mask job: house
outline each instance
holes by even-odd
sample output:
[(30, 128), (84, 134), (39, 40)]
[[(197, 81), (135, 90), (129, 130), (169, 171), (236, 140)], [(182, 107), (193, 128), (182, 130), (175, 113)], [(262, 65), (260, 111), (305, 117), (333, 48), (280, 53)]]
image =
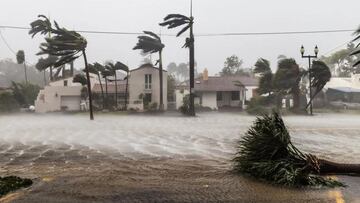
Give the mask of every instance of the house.
[[(151, 64), (144, 64), (138, 68), (130, 71), (129, 82), (129, 102), (128, 109), (143, 110), (149, 107), (149, 105), (156, 106), (160, 105), (160, 82), (159, 69)], [(163, 70), (163, 96), (164, 110), (168, 109), (167, 108), (167, 75), (168, 77), (167, 71)]]
[[(233, 107), (244, 108), (246, 101), (250, 101), (251, 98), (256, 94), (255, 89), (257, 88), (258, 82), (257, 78), (245, 76), (215, 76), (209, 77), (207, 69), (205, 69), (202, 77), (195, 80), (194, 88), (195, 98), (195, 104), (201, 105), (203, 107), (207, 107), (216, 110), (223, 107)], [(183, 97), (189, 93), (188, 81), (186, 84), (182, 84), (176, 88), (176, 107), (178, 108), (182, 105)]]
[[(81, 111), (80, 103), (81, 105), (81, 92), (83, 88), (79, 83), (73, 83), (72, 78), (73, 77), (69, 77), (55, 81), (50, 83), (41, 90), (40, 91), (35, 102), (35, 111), (39, 113), (51, 112), (62, 111)], [(92, 84), (95, 84), (96, 79), (91, 79)]]
[(338, 101), (341, 102), (356, 103), (360, 103), (360, 74), (352, 74), (351, 77), (346, 78), (338, 77), (334, 77), (325, 85), (324, 89), (325, 93), (325, 97), (328, 102), (334, 102)]
[[(78, 83), (73, 83), (71, 77), (52, 82), (40, 91), (35, 102), (35, 110), (40, 113), (62, 111), (80, 111), (82, 106), (88, 107), (88, 102), (82, 100), (81, 94), (83, 87)], [(150, 64), (144, 64), (138, 68), (130, 71), (128, 86), (128, 109), (133, 109), (142, 111), (150, 106), (154, 108), (159, 106), (160, 98), (159, 69)], [(108, 81), (107, 86), (105, 85), (105, 81), (102, 81), (103, 90), (106, 95), (106, 89), (109, 103), (115, 101), (115, 90), (117, 89), (118, 103), (121, 106), (125, 104), (126, 92), (126, 80), (122, 79), (117, 81), (117, 88), (114, 81)], [(101, 107), (102, 98), (102, 94), (100, 82), (95, 78), (97, 78), (94, 74), (91, 78), (92, 87), (91, 88), (94, 99), (93, 107)], [(167, 71), (163, 71), (163, 97), (164, 109), (167, 110)]]

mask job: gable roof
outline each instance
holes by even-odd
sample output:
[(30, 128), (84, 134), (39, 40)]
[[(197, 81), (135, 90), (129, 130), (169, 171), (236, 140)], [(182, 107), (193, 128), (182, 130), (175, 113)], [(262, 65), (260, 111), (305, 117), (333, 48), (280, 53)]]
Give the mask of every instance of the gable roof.
[[(135, 69), (130, 70), (130, 72), (136, 71), (144, 68), (151, 68), (159, 70), (159, 68), (154, 66), (153, 64), (147, 63), (145, 64), (144, 64), (139, 67)], [(167, 72), (167, 71), (163, 69), (163, 72)]]
[[(258, 86), (258, 79), (254, 77), (242, 76), (210, 76), (207, 81), (202, 79), (204, 78), (199, 78), (195, 79), (195, 91), (238, 91), (242, 88), (249, 86)], [(180, 87), (190, 86), (189, 85), (189, 81), (186, 81), (184, 85), (184, 83), (179, 86)], [(238, 83), (240, 86), (235, 85)]]

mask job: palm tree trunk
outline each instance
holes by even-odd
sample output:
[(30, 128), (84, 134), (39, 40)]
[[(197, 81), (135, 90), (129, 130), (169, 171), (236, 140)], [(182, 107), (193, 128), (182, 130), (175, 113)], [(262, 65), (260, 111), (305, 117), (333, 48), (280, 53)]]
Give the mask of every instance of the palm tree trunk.
[(300, 100), (300, 91), (298, 87), (295, 87), (293, 90), (293, 106), (294, 110), (298, 110), (298, 109), (300, 105), (299, 106)]
[(360, 164), (347, 164), (337, 163), (326, 160), (321, 159), (319, 160), (320, 164), (320, 174), (360, 174)]
[(194, 42), (193, 25), (194, 24), (191, 24), (190, 31), (190, 49), (189, 53), (190, 63), (190, 75), (189, 73), (190, 79), (190, 110), (189, 114), (192, 116), (195, 116), (195, 111), (194, 96), (194, 92), (193, 94), (194, 88), (194, 71), (195, 57)]
[(53, 80), (53, 70), (51, 66), (50, 68), (50, 82), (54, 81)]
[(90, 118), (90, 120), (94, 120), (93, 112), (92, 99), (91, 83), (90, 78), (88, 67), (88, 64), (85, 50), (82, 50), (83, 54), (85, 65), (87, 81), (87, 85), (89, 101)]
[(127, 71), (126, 85), (125, 100), (125, 110), (127, 110), (128, 96), (128, 85), (129, 75), (129, 71)]
[(98, 72), (98, 77), (100, 85), (102, 97), (102, 106), (104, 109), (105, 104), (104, 106), (105, 100), (105, 98), (102, 84), (100, 75)]
[(105, 87), (106, 95), (106, 99), (105, 104), (107, 110), (108, 108), (108, 97), (109, 99), (108, 94), (108, 81), (106, 76), (105, 78)]
[(44, 87), (46, 86), (46, 70), (43, 71)]
[(118, 106), (118, 102), (117, 87), (117, 80), (116, 69), (115, 72), (115, 107), (117, 111)]
[(159, 106), (159, 110), (162, 111), (164, 110), (163, 95), (163, 75), (162, 58), (162, 51), (159, 51), (159, 72), (160, 88), (160, 98), (159, 102), (160, 102)]
[(27, 69), (25, 61), (24, 63), (24, 68), (25, 78), (25, 82), (28, 83), (27, 73)]

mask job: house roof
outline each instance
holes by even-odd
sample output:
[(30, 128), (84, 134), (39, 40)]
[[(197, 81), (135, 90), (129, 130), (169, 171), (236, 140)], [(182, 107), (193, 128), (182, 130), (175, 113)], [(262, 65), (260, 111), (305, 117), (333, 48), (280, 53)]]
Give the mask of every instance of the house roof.
[(329, 88), (329, 90), (334, 90), (346, 93), (360, 93), (360, 89), (353, 88), (351, 87), (335, 87), (333, 88)]
[[(125, 93), (126, 91), (126, 81), (118, 81), (117, 84), (117, 92), (120, 93)], [(108, 93), (113, 94), (115, 94), (116, 87), (114, 82), (108, 82), (107, 89), (108, 89)], [(94, 93), (101, 93), (101, 87), (99, 83), (97, 83), (93, 86), (92, 91)], [(105, 93), (106, 89), (105, 83), (102, 83), (103, 87), (103, 90)]]
[[(253, 77), (243, 76), (215, 76), (211, 77), (208, 77), (208, 80), (206, 81), (201, 78), (195, 79), (195, 91), (238, 91), (241, 87), (237, 86), (236, 83), (239, 82), (239, 83), (242, 87), (251, 86), (257, 86), (258, 84), (258, 79)], [(178, 87), (182, 87), (189, 86), (189, 81), (186, 81), (186, 85), (184, 84), (183, 84)]]
[[(153, 64), (147, 63), (145, 64), (144, 64), (139, 67), (135, 69), (130, 70), (130, 72), (136, 71), (144, 68), (153, 68), (159, 70), (159, 68), (155, 67)], [(163, 69), (163, 72), (167, 72), (167, 71)]]

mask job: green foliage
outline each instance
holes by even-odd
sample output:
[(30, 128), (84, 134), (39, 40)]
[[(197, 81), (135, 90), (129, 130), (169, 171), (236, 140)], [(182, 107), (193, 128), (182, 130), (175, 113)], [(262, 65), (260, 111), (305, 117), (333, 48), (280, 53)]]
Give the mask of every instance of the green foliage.
[(270, 94), (274, 91), (273, 88), (273, 74), (270, 67), (270, 63), (268, 60), (261, 58), (255, 63), (254, 73), (260, 75), (259, 81), (259, 85), (256, 91), (259, 95), (266, 94)]
[[(360, 40), (360, 25), (359, 28), (354, 32), (355, 38), (353, 41), (354, 42), (358, 42), (358, 43), (356, 46), (356, 48), (354, 49), (350, 55), (352, 56), (356, 56), (360, 54), (360, 48), (359, 50), (360, 45), (360, 41), (359, 43), (358, 41)], [(353, 67), (355, 67), (360, 66), (360, 60), (358, 57), (357, 60), (353, 65)]]
[(85, 86), (87, 84), (87, 80), (85, 75), (81, 74), (76, 74), (73, 78), (73, 82), (75, 83), (79, 83), (83, 86)]
[(34, 85), (29, 83), (17, 83), (13, 82), (11, 87), (13, 96), (15, 100), (16, 100), (18, 104), (24, 107), (28, 107), (30, 105), (34, 105), (34, 101), (35, 101), (40, 90), (40, 88), (38, 85)]
[(17, 111), (20, 107), (18, 103), (10, 92), (4, 92), (0, 94), (0, 112), (10, 112)]
[(265, 113), (270, 113), (270, 110), (274, 107), (276, 103), (276, 99), (275, 95), (269, 95), (267, 96), (258, 96), (251, 98), (251, 99), (247, 107), (246, 112), (252, 115), (262, 115)]
[[(319, 93), (330, 80), (331, 78), (331, 73), (330, 69), (324, 62), (320, 61), (313, 61), (312, 66), (310, 70), (311, 80), (311, 87), (316, 90), (313, 92), (311, 100)], [(308, 106), (310, 103), (309, 101), (309, 103)]]
[(176, 28), (184, 25), (184, 27), (178, 32), (177, 37), (181, 35), (189, 29), (193, 23), (193, 19), (183, 15), (179, 14), (169, 14), (164, 18), (164, 22), (159, 24), (161, 26), (167, 26), (169, 30), (170, 29)]
[(224, 62), (224, 66), (220, 74), (224, 76), (233, 75), (241, 75), (250, 76), (251, 72), (246, 70), (242, 68), (243, 61), (238, 58), (238, 56), (234, 55), (231, 56), (226, 58), (226, 61)]
[(136, 45), (133, 49), (134, 50), (143, 50), (141, 51), (145, 54), (149, 54), (159, 52), (161, 52), (165, 46), (161, 41), (160, 37), (154, 33), (153, 32), (145, 31), (144, 32), (145, 35), (141, 36), (138, 37), (138, 41)]
[(31, 186), (33, 182), (29, 179), (23, 179), (19, 177), (13, 176), (9, 176), (7, 177), (0, 177), (0, 197), (1, 197), (9, 193), (10, 192), (17, 190), (21, 188), (25, 188)]
[(51, 23), (47, 17), (43, 15), (39, 15), (39, 19), (32, 22), (31, 27), (29, 34), (33, 37), (39, 33), (44, 35), (48, 34), (52, 36), (44, 38), (46, 42), (40, 44), (41, 51), (37, 54), (40, 55), (46, 54), (59, 57), (52, 65), (55, 67), (59, 67), (63, 65), (71, 62), (80, 57), (82, 53), (87, 47), (87, 42), (85, 38), (78, 33), (74, 31), (70, 31), (65, 28), (60, 28), (57, 22), (54, 20), (54, 28)]
[(190, 95), (188, 94), (184, 96), (183, 99), (183, 104), (179, 109), (181, 113), (185, 115), (189, 115), (191, 114), (190, 109)]
[(37, 62), (36, 66), (35, 66), (38, 71), (43, 71), (51, 67), (58, 59), (58, 57), (49, 55), (47, 58), (39, 58), (38, 62)]
[(175, 78), (171, 75), (168, 75), (167, 80), (167, 96), (169, 101), (174, 101), (175, 99), (174, 100), (174, 95), (176, 87), (176, 82)]
[(23, 64), (25, 61), (25, 54), (23, 50), (19, 50), (16, 55), (17, 63), (19, 64)]
[(310, 154), (305, 154), (300, 151), (293, 145), (288, 131), (280, 115), (274, 112), (272, 115), (263, 115), (262, 117), (258, 117), (254, 123), (237, 145), (237, 152), (235, 158), (233, 159), (234, 169), (237, 172), (248, 174), (256, 178), (268, 181), (275, 184), (290, 186), (327, 186), (329, 187), (344, 186), (343, 184), (337, 181), (327, 178), (318, 175), (320, 170), (319, 161), (316, 157)]

